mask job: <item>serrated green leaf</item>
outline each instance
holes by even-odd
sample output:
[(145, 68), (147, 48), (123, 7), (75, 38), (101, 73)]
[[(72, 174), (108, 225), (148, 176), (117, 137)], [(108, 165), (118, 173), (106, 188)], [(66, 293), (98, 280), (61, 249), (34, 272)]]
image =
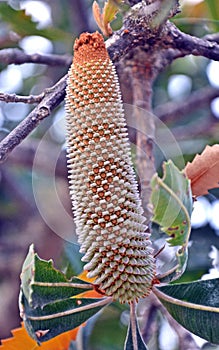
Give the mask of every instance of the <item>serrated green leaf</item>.
[(63, 273), (54, 268), (52, 260), (48, 261), (39, 258), (37, 254), (34, 251), (33, 245), (31, 245), (27, 256), (24, 262), (21, 274), (21, 288), (27, 300), (31, 307), (43, 306), (54, 301), (65, 299), (93, 289), (92, 285), (76, 277), (74, 277), (70, 280), (67, 279)]
[(81, 260), (83, 254), (79, 253), (80, 247), (78, 244), (67, 242), (65, 242), (64, 247), (64, 257), (65, 267), (67, 263), (67, 271), (65, 271), (65, 273), (68, 277), (69, 276), (80, 274), (83, 269), (83, 265), (84, 265)]
[(218, 279), (195, 281), (197, 282), (176, 284), (158, 287), (154, 287), (153, 291), (164, 305), (172, 316), (182, 325), (188, 330), (212, 343), (219, 344), (219, 277)]
[(152, 220), (161, 226), (161, 230), (171, 237), (167, 240), (170, 246), (181, 246), (177, 253), (177, 258), (179, 266), (177, 271), (181, 273), (184, 271), (187, 259), (187, 249), (191, 228), (191, 224), (190, 220), (192, 211), (192, 197), (190, 183), (183, 172), (178, 169), (170, 160), (163, 165), (164, 173), (163, 178), (159, 178), (157, 174), (154, 175), (151, 182), (152, 189), (151, 202), (154, 208), (154, 214)]
[(46, 341), (58, 335), (67, 331), (75, 328), (82, 324), (104, 307), (106, 305), (109, 303), (108, 298), (97, 299), (83, 298), (70, 298), (56, 302), (48, 304), (44, 307), (31, 308), (26, 299), (24, 295), (21, 295), (21, 300), (25, 317), (24, 318), (25, 327), (32, 338), (34, 338), (38, 343)]
[(133, 339), (133, 333), (131, 325), (131, 322), (130, 322), (127, 333), (127, 338), (126, 338), (124, 350), (131, 350), (135, 349), (142, 350), (148, 350), (146, 345), (144, 342), (140, 333), (139, 326), (136, 318), (135, 329), (136, 327), (136, 332), (135, 337), (136, 335), (136, 340)]
[(164, 163), (164, 174), (162, 180), (156, 173), (152, 179), (152, 193), (151, 200), (154, 207), (154, 215), (152, 220), (160, 225), (163, 231), (167, 233), (171, 237), (168, 241), (170, 245), (174, 246), (183, 245), (187, 242), (190, 231), (190, 220), (192, 209), (192, 198), (189, 181), (183, 173), (170, 161)]
[(39, 342), (48, 340), (58, 335), (71, 329), (75, 328), (84, 322), (100, 310), (104, 306), (111, 302), (111, 298), (105, 297), (98, 297), (96, 292), (95, 297), (86, 297), (86, 292), (93, 291), (93, 285), (74, 276), (69, 282), (64, 274), (57, 270), (53, 266), (52, 261), (47, 261), (40, 259), (34, 251), (33, 245), (31, 245), (27, 256), (23, 265), (21, 276), (20, 308), (21, 314), (24, 320), (26, 329), (32, 338)]

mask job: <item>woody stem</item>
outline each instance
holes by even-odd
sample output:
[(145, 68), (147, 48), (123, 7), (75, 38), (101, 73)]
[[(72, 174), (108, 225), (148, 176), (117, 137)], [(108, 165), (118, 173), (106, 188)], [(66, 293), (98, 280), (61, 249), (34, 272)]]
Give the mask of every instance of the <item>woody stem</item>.
[(130, 305), (130, 325), (132, 334), (133, 344), (133, 350), (138, 350), (137, 335), (137, 328), (136, 311), (136, 303), (134, 300)]

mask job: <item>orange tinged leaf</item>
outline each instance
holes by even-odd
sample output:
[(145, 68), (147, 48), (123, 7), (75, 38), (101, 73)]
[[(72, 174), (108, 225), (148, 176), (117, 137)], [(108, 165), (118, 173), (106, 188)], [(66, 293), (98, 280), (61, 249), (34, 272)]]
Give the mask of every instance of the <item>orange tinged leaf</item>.
[(92, 284), (95, 280), (97, 278), (93, 277), (95, 278), (88, 278), (87, 275), (88, 271), (85, 270), (81, 272), (77, 277), (82, 280), (88, 282)]
[(186, 175), (191, 181), (192, 194), (195, 196), (200, 196), (208, 193), (208, 190), (214, 188), (219, 187), (219, 144), (211, 146), (207, 146), (204, 150), (201, 155), (196, 155), (192, 162), (188, 162), (185, 168)]
[(93, 15), (96, 22), (98, 26), (101, 30), (104, 36), (108, 36), (112, 35), (113, 32), (109, 22), (113, 21), (119, 9), (119, 4), (123, 1), (121, 0), (108, 0), (104, 5), (103, 11), (101, 12), (100, 8), (96, 1), (93, 2)]
[(68, 350), (71, 341), (76, 339), (76, 337), (80, 327), (78, 327), (70, 331), (63, 333), (60, 335), (50, 340), (45, 342), (40, 346), (38, 346), (34, 340), (29, 336), (25, 328), (23, 323), (22, 322), (22, 327), (12, 330), (12, 333), (13, 337), (7, 339), (1, 340), (2, 344), (0, 347), (1, 350), (37, 350), (35, 349), (44, 350)]
[[(105, 294), (105, 293), (101, 291), (101, 293), (94, 289), (82, 293), (78, 295), (77, 294), (77, 298), (102, 298)], [(85, 270), (79, 275), (77, 277), (84, 281), (88, 282), (92, 284), (95, 280), (97, 278), (88, 278), (87, 275), (88, 271)]]
[(202, 18), (203, 20), (203, 17), (206, 18), (208, 14), (208, 8), (205, 2), (204, 1), (199, 3), (194, 5), (195, 4), (185, 3), (182, 7), (182, 17), (188, 17), (196, 19), (196, 23), (198, 18)]
[(94, 290), (90, 290), (88, 291), (87, 291), (78, 295), (77, 294), (77, 299), (80, 298), (103, 298), (105, 295), (104, 291), (103, 293), (99, 293), (98, 291)]

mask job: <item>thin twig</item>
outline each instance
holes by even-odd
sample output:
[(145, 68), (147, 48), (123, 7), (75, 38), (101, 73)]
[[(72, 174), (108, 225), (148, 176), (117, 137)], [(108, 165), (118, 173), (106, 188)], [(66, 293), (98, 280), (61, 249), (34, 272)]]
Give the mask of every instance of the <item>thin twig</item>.
[(189, 113), (191, 113), (196, 110), (201, 108), (209, 104), (214, 98), (219, 97), (219, 89), (207, 86), (194, 92), (185, 100), (181, 102), (168, 102), (164, 104), (157, 106), (154, 111), (154, 114), (164, 121), (168, 121), (168, 122), (176, 120), (178, 121), (180, 117), (182, 117)]
[(33, 63), (44, 64), (52, 66), (64, 66), (68, 67), (71, 63), (73, 57), (69, 55), (65, 55), (45, 54), (36, 53), (32, 54), (28, 54), (21, 50), (16, 48), (7, 48), (9, 49), (4, 49), (0, 50), (0, 61), (1, 63), (10, 64), (16, 64)]
[(4, 139), (2, 141), (0, 144), (0, 162), (3, 162), (7, 157), (9, 153), (29, 135), (36, 127), (42, 120), (49, 116), (54, 109), (63, 101), (65, 95), (66, 81), (67, 75), (66, 75), (58, 81), (54, 86), (50, 88), (45, 90), (45, 96), (36, 108)]
[(35, 104), (41, 102), (45, 95), (45, 92), (44, 92), (40, 94), (35, 96), (31, 95), (27, 96), (20, 96), (15, 94), (11, 94), (3, 93), (0, 92), (0, 101), (2, 101), (8, 103), (18, 103)]
[(219, 34), (218, 32), (216, 33), (208, 34), (203, 37), (203, 39), (210, 41), (214, 41), (218, 43), (219, 43)]
[[(203, 118), (197, 123), (196, 121), (195, 127), (191, 127), (191, 125), (183, 125), (175, 127), (172, 128), (171, 131), (176, 139), (179, 141), (194, 138), (199, 137), (202, 135), (206, 137), (215, 138), (217, 139), (218, 135), (217, 129), (218, 123), (218, 122), (215, 117), (215, 120), (209, 117), (207, 118)], [(194, 151), (194, 146), (193, 144), (193, 149), (194, 153), (198, 152), (198, 150)]]

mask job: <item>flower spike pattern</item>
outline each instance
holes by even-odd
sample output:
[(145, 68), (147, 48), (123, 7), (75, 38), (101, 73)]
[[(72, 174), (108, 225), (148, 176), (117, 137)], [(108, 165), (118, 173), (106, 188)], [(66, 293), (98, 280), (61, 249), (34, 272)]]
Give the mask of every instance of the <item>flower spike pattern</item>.
[(106, 294), (121, 302), (131, 302), (149, 294), (155, 270), (151, 244), (144, 222), (143, 211), (131, 162), (130, 147), (128, 139), (119, 84), (115, 69), (107, 53), (102, 36), (98, 33), (84, 33), (75, 41), (73, 62), (69, 71), (66, 94), (67, 143), (70, 189), (79, 243), (81, 244), (81, 251), (84, 255), (82, 260), (87, 263), (83, 268), (88, 271), (88, 277), (95, 277), (94, 284)]

